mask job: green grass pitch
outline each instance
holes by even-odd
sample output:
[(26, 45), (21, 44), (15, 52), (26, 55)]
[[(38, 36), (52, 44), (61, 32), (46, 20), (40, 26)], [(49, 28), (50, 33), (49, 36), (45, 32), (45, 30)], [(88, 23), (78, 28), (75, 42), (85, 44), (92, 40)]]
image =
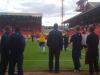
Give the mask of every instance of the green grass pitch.
[[(47, 52), (43, 53), (41, 48), (38, 46), (38, 42), (36, 41), (32, 42), (31, 39), (27, 39), (29, 40), (26, 40), (26, 47), (24, 53), (24, 66), (23, 66), (25, 71), (35, 71), (48, 70), (48, 49), (46, 46), (46, 51)], [(60, 56), (60, 70), (73, 70), (73, 64), (71, 54), (71, 47), (68, 47), (67, 51), (62, 50)], [(85, 55), (85, 51), (83, 49), (82, 51), (81, 64), (81, 68), (84, 70), (88, 69), (88, 65), (85, 64), (84, 59)]]

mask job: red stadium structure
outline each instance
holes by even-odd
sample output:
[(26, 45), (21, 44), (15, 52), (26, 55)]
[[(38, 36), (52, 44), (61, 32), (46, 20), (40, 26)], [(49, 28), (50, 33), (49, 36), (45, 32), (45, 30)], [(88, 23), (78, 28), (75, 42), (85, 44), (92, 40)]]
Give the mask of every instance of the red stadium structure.
[(21, 31), (24, 35), (28, 35), (35, 32), (40, 32), (41, 31), (42, 19), (42, 14), (38, 13), (5, 13), (1, 12), (0, 15), (0, 33), (2, 33), (2, 29), (7, 26), (9, 26), (13, 28), (14, 30), (16, 26), (17, 27), (20, 27)]

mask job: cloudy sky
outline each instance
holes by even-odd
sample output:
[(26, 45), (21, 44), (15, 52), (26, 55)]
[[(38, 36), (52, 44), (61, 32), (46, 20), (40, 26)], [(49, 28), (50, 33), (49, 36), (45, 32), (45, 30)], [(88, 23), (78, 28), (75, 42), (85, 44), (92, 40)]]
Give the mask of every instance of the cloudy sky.
[[(38, 13), (42, 13), (43, 15), (43, 19), (42, 24), (45, 25), (53, 25), (56, 21), (59, 25), (61, 22), (61, 0), (0, 0), (0, 11), (3, 12), (25, 12)], [(76, 3), (78, 0), (64, 0), (64, 20), (65, 20), (77, 14), (79, 13), (77, 12), (76, 11), (75, 13)], [(100, 2), (100, 0), (87, 0), (90, 2)]]

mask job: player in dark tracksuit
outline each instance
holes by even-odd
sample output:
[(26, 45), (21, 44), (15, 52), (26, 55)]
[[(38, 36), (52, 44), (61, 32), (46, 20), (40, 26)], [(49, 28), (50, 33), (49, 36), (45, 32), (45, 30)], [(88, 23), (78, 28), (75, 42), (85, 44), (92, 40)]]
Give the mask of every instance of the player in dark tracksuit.
[(76, 33), (73, 34), (71, 38), (70, 42), (72, 42), (72, 57), (74, 65), (74, 71), (76, 72), (80, 70), (80, 59), (81, 51), (82, 43), (81, 45), (82, 41), (82, 37), (79, 31), (80, 29), (78, 26), (76, 29)]
[(48, 36), (47, 43), (49, 50), (49, 72), (53, 72), (53, 59), (55, 56), (55, 71), (56, 73), (59, 72), (59, 62), (60, 50), (62, 49), (63, 43), (63, 39), (62, 35), (60, 31), (58, 31), (58, 24), (54, 24), (54, 30), (51, 31)]
[(9, 54), (10, 56), (9, 51), (9, 44), (10, 32), (11, 32), (9, 27), (7, 27), (4, 29), (4, 33), (1, 38), (0, 46), (1, 50), (0, 48), (1, 56), (0, 69), (0, 75), (5, 75), (6, 70), (8, 65), (9, 59)]
[(93, 75), (95, 71), (98, 75), (99, 75), (99, 62), (98, 64), (99, 56), (99, 51), (98, 47), (99, 43), (99, 36), (94, 32), (94, 28), (92, 27), (89, 28), (90, 33), (87, 37), (87, 41), (86, 41), (88, 49), (88, 59), (89, 67), (89, 71), (90, 75)]
[(23, 75), (23, 54), (25, 46), (25, 39), (20, 32), (20, 29), (18, 28), (16, 28), (15, 33), (12, 34), (10, 38), (10, 43), (9, 43), (11, 51), (10, 49), (11, 52), (10, 57), (9, 69), (8, 74), (10, 75), (14, 75), (15, 67), (17, 64), (18, 75)]

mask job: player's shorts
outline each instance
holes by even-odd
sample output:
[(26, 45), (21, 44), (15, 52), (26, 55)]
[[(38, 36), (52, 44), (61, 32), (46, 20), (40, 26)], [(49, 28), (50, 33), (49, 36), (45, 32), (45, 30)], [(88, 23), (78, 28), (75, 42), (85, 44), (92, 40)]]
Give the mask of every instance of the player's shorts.
[(39, 42), (39, 46), (43, 46), (41, 47), (45, 46), (45, 42)]

